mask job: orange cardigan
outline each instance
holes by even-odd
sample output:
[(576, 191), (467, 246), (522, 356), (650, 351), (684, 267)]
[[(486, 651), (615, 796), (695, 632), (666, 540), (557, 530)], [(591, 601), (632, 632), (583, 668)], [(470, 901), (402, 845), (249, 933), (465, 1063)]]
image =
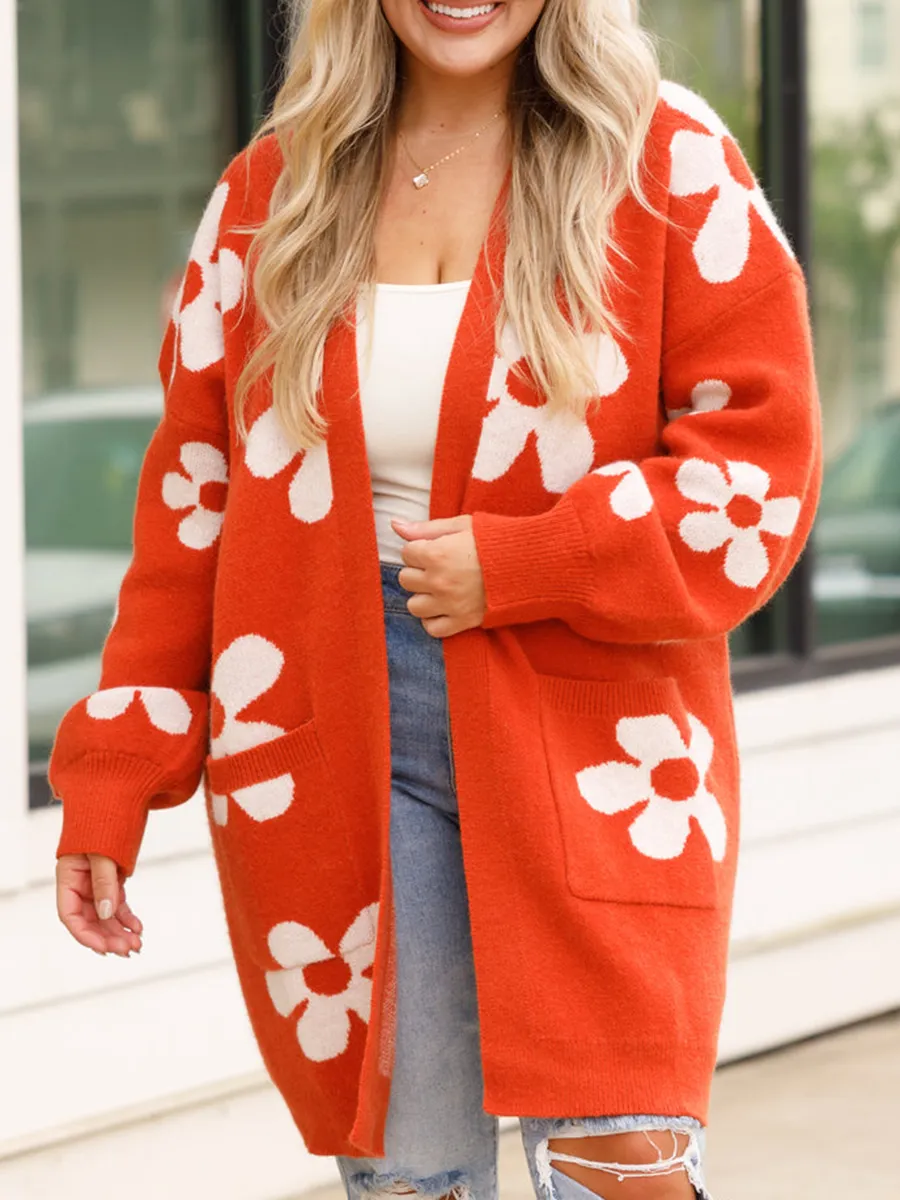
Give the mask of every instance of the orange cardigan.
[[(649, 200), (668, 222), (625, 199), (615, 219), (626, 257), (613, 301), (627, 336), (593, 340), (599, 405), (585, 421), (545, 413), (544, 399), (510, 371), (521, 353), (511, 329), (495, 346), (490, 271), (502, 281), (506, 178), (465, 305), (445, 382), (434, 463), (431, 517), (471, 513), (488, 602), (483, 624), (443, 643), (481, 1019), (487, 1110), (535, 1117), (630, 1113), (691, 1114), (705, 1122), (722, 1006), (739, 829), (738, 772), (726, 634), (772, 597), (808, 539), (820, 484), (820, 431), (803, 276), (740, 152), (716, 114), (693, 92), (665, 83), (648, 138), (644, 166)], [(271, 138), (231, 162), (203, 215), (160, 358), (166, 412), (148, 449), (138, 492), (134, 554), (103, 655), (101, 689), (69, 710), (58, 732), (49, 774), (64, 813), (59, 853), (106, 853), (132, 873), (149, 810), (188, 801), (202, 781), (230, 936), (244, 997), (264, 1060), (313, 1153), (380, 1154), (392, 1066), (394, 987), (388, 836), (390, 769), (388, 677), (370, 482), (358, 397), (353, 312), (332, 327), (325, 346), (322, 405), (330, 425), (326, 445), (299, 454), (287, 443), (262, 385), (251, 396), (249, 441), (236, 438), (230, 401), (259, 317), (244, 284), (249, 225), (263, 221), (281, 161)]]

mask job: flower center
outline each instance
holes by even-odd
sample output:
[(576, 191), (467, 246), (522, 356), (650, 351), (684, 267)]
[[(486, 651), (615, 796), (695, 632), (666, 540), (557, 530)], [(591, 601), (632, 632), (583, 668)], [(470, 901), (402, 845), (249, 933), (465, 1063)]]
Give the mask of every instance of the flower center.
[(738, 183), (749, 191), (755, 190), (755, 180), (735, 142), (730, 137), (726, 137), (723, 142), (725, 159), (729, 172)]
[(217, 481), (209, 481), (201, 484), (199, 495), (199, 506), (214, 513), (222, 513), (225, 508), (227, 496), (227, 484)]
[(738, 494), (732, 498), (727, 507), (726, 514), (732, 525), (738, 528), (757, 528), (762, 520), (762, 507), (757, 501), (746, 495)]
[(335, 957), (325, 961), (306, 965), (303, 970), (305, 981), (310, 990), (317, 994), (324, 995), (339, 995), (347, 989), (352, 977), (351, 969), (343, 958)]
[(524, 382), (511, 368), (507, 375), (507, 387), (511, 396), (521, 404), (532, 407), (543, 407), (546, 400), (535, 385), (532, 372), (527, 360), (523, 358), (516, 365), (520, 367), (525, 377)]
[(657, 795), (675, 801), (682, 801), (690, 799), (695, 796), (700, 785), (699, 773), (691, 758), (683, 757), (676, 759), (667, 759), (657, 765), (653, 770), (651, 776), (651, 784)]
[(218, 697), (213, 694), (210, 697), (210, 736), (215, 739), (221, 736), (225, 721), (225, 711)]

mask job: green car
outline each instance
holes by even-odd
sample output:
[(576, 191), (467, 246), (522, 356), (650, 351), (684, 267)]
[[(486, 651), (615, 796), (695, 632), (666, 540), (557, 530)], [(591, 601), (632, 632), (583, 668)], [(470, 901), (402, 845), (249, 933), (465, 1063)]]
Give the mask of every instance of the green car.
[(847, 642), (900, 633), (900, 399), (875, 410), (860, 426), (856, 438), (826, 469), (815, 537), (815, 567), (813, 591), (817, 607), (820, 643)]
[(60, 717), (71, 704), (96, 688), (100, 669), (100, 651), (112, 621), (118, 589), (131, 557), (133, 511), (140, 468), (149, 441), (162, 414), (162, 397), (159, 387), (91, 393), (58, 394), (27, 403), (24, 410), (24, 461), (26, 500), (26, 608), (27, 614), (29, 747), (32, 764), (46, 762)]

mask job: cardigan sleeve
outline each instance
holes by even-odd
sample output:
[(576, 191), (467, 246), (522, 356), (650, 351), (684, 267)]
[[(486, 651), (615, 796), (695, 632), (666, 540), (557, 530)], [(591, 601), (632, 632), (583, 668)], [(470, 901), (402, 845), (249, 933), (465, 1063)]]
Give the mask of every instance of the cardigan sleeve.
[[(570, 486), (548, 511), (523, 517), (473, 512), (473, 530), (486, 593), (485, 627), (559, 618), (587, 638), (611, 642), (646, 643), (706, 638), (728, 633), (769, 600), (784, 581), (811, 533), (821, 482), (821, 431), (804, 277), (759, 190), (739, 193), (723, 184), (710, 211), (714, 171), (725, 172), (729, 156), (752, 182), (747, 164), (715, 115), (693, 94), (669, 84), (668, 96), (693, 128), (668, 130), (672, 148), (670, 195), (677, 207), (668, 238), (663, 338), (658, 398), (667, 412), (655, 454), (640, 460), (601, 464)], [(742, 221), (753, 221), (754, 255), (740, 237)], [(741, 272), (741, 257), (749, 258), (751, 270)]]
[[(228, 172), (215, 188), (196, 232), (182, 284), (162, 342), (158, 366), (164, 394), (163, 414), (146, 452), (139, 479), (133, 529), (133, 555), (119, 592), (114, 620), (103, 647), (99, 690), (70, 707), (58, 729), (48, 769), (52, 791), (63, 807), (63, 827), (56, 854), (95, 853), (112, 857), (128, 875), (133, 871), (149, 809), (185, 802), (198, 788), (208, 743), (211, 622), (219, 540), (227, 497), (230, 445), (224, 374), (224, 314), (237, 307), (242, 291), (243, 267), (239, 252), (223, 245), (229, 210), (233, 212), (232, 184)], [(232, 235), (229, 244), (240, 247), (240, 239)]]
[[(711, 637), (729, 632), (770, 599), (789, 573), (810, 533), (820, 487), (821, 460), (819, 420), (802, 278), (792, 268), (693, 340), (677, 347), (663, 360), (663, 398), (670, 415), (662, 433), (660, 453), (637, 462), (623, 461), (601, 466), (572, 485), (552, 508), (535, 516), (520, 517), (474, 512), (473, 529), (486, 592), (485, 627), (551, 618), (563, 619), (585, 637), (612, 642), (656, 642)], [(723, 374), (731, 381), (729, 402), (721, 408), (695, 410), (697, 380), (705, 381), (712, 401), (724, 391)]]

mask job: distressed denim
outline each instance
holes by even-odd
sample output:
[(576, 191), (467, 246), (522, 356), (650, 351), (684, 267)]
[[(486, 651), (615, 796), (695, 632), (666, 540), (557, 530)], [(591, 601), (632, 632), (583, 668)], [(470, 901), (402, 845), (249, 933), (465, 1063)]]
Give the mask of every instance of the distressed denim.
[[(405, 606), (410, 594), (398, 582), (399, 565), (381, 563), (390, 686), (392, 778), (391, 807), (391, 851), (397, 946), (397, 993), (395, 1061), (385, 1135), (384, 1159), (341, 1157), (337, 1161), (350, 1200), (411, 1192), (430, 1200), (452, 1194), (458, 1200), (497, 1200), (497, 1119), (484, 1111), (476, 990), (449, 727), (442, 640), (432, 638)], [(639, 1114), (541, 1120), (520, 1115), (521, 1132), (536, 1196), (541, 1200), (598, 1200), (604, 1175), (660, 1174), (685, 1170), (699, 1200), (710, 1200), (704, 1188), (701, 1162), (705, 1130), (696, 1118)], [(683, 1156), (669, 1158), (666, 1150), (652, 1168), (596, 1162), (598, 1191), (590, 1191), (553, 1167), (549, 1139), (651, 1129), (689, 1132), (690, 1140)]]

